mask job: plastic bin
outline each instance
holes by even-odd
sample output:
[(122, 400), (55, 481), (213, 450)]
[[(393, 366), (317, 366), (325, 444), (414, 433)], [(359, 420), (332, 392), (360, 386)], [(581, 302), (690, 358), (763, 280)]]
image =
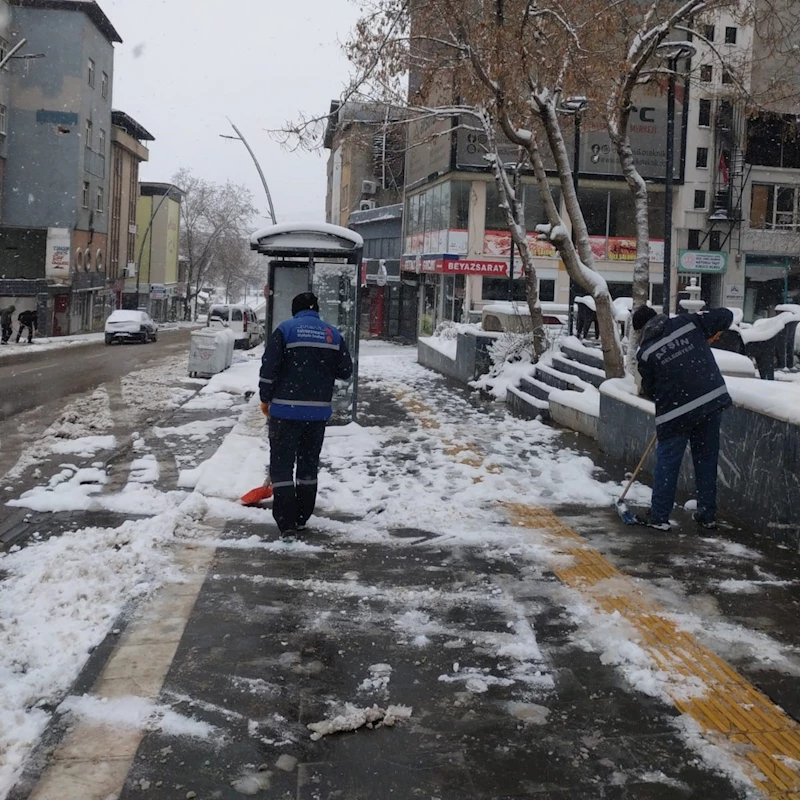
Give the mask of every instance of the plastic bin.
[(188, 367), (188, 373), (190, 377), (209, 377), (224, 371), (230, 367), (232, 362), (235, 338), (234, 333), (228, 329), (220, 330), (205, 329), (200, 331), (193, 332), (191, 337)]

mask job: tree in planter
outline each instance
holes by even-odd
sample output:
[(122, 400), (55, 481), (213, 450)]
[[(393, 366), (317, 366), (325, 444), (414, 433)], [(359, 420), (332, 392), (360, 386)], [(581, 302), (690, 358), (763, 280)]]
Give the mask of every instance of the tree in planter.
[[(186, 260), (188, 270), (184, 315), (184, 319), (190, 319), (194, 302), (215, 271), (217, 275), (224, 274), (227, 264), (236, 250), (236, 245), (244, 242), (252, 228), (252, 221), (256, 214), (251, 194), (247, 188), (229, 183), (219, 185), (197, 177), (189, 170), (184, 168), (178, 171), (171, 181), (185, 192), (181, 206), (180, 253)], [(232, 274), (236, 265), (232, 263), (230, 269)]]

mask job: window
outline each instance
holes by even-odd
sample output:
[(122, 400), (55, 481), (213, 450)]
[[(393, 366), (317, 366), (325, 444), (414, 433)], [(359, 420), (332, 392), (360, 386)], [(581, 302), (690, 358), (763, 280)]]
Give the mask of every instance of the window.
[(85, 259), (84, 263), (85, 271), (88, 272), (92, 269), (92, 259), (91, 252), (87, 246), (85, 253)]
[(725, 27), (725, 44), (736, 44), (737, 38), (737, 27)]
[(96, 203), (95, 210), (99, 213), (103, 213), (104, 209), (104, 187), (98, 187), (97, 192), (96, 199)]
[(697, 229), (688, 229), (687, 249), (692, 250), (698, 250), (700, 247), (700, 239), (701, 231)]
[(733, 77), (731, 73), (727, 69), (723, 69), (722, 78), (722, 84), (733, 84)]
[(700, 99), (699, 104), (698, 121), (698, 125), (702, 127), (710, 127), (711, 121), (711, 101), (708, 99)]
[(758, 229), (797, 231), (800, 224), (800, 216), (798, 212), (798, 198), (800, 194), (799, 187), (753, 184), (751, 198), (750, 227)]
[(760, 166), (792, 168), (800, 168), (800, 127), (794, 119), (773, 114), (761, 114), (748, 121), (746, 163)]
[(10, 48), (8, 41), (2, 37), (0, 37), (0, 61), (2, 61), (6, 56)]
[[(579, 188), (579, 199), (589, 235), (594, 236), (604, 236), (628, 238), (635, 237), (635, 204), (633, 196), (625, 185), (618, 188), (602, 189), (583, 187)], [(648, 202), (651, 238), (659, 238), (663, 237), (664, 192), (650, 191), (648, 195)]]
[(700, 68), (700, 81), (706, 83), (711, 83), (713, 80), (713, 69), (712, 65), (702, 65)]
[(715, 34), (715, 25), (703, 25), (703, 35), (705, 39), (709, 42), (714, 42)]
[(95, 61), (89, 57), (88, 62), (88, 82), (89, 86), (94, 87), (95, 85), (95, 76), (96, 72)]
[[(523, 187), (524, 209), (525, 224), (527, 232), (534, 232), (537, 225), (547, 223), (548, 221), (538, 186), (534, 184), (528, 184)], [(551, 190), (553, 194), (554, 203), (559, 209), (561, 201), (561, 195), (560, 188), (553, 187)]]
[(85, 147), (91, 149), (93, 142), (93, 125), (92, 120), (87, 119), (85, 129)]
[(90, 201), (90, 182), (83, 182), (83, 186), (82, 203), (83, 208), (88, 209)]
[(5, 136), (7, 133), (7, 108), (4, 104), (0, 104), (0, 135)]
[(551, 302), (555, 301), (555, 293), (556, 281), (552, 279), (543, 279), (539, 281), (539, 298), (541, 302)]
[(698, 147), (696, 151), (696, 167), (702, 169), (708, 168), (708, 148), (704, 147)]
[[(487, 300), (504, 301), (508, 300), (509, 279), (505, 278), (499, 278), (483, 277), (482, 286), (482, 299)], [(511, 299), (515, 301), (526, 301), (526, 295), (525, 279), (520, 277), (513, 280), (512, 289), (512, 295)], [(522, 271), (518, 263), (515, 263), (515, 275)]]
[(75, 261), (76, 271), (82, 271), (84, 266), (83, 253), (81, 249), (77, 249), (75, 257)]
[(706, 190), (695, 190), (694, 195), (694, 209), (705, 209), (706, 205)]
[(101, 158), (105, 158), (106, 148), (106, 131), (100, 128), (99, 133), (99, 154)]
[(102, 250), (98, 250), (96, 254), (95, 263), (95, 267), (96, 271), (101, 272), (104, 268), (104, 258)]
[(102, 98), (106, 99), (108, 98), (109, 78), (108, 74), (106, 72), (102, 72), (101, 81), (101, 94)]
[(718, 230), (712, 230), (709, 235), (709, 251), (719, 252), (721, 249), (721, 242), (722, 232)]
[(468, 226), (470, 193), (471, 185), (469, 181), (452, 181), (451, 188), (450, 227), (459, 230), (467, 230)]

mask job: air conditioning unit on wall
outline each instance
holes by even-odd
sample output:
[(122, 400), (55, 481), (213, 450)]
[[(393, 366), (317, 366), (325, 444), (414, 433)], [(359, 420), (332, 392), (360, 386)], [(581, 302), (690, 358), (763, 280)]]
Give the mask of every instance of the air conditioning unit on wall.
[(364, 211), (371, 210), (376, 208), (376, 201), (372, 200), (361, 200), (359, 204), (359, 210)]
[(368, 180), (364, 180), (362, 183), (362, 194), (368, 195), (372, 195), (376, 194), (378, 187), (377, 182)]

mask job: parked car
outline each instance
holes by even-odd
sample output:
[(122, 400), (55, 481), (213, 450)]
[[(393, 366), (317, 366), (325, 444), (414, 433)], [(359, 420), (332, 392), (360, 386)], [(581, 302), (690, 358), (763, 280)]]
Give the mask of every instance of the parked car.
[(115, 341), (137, 341), (144, 343), (157, 341), (158, 329), (157, 325), (146, 312), (135, 310), (118, 310), (111, 313), (105, 324), (105, 344), (110, 345)]
[(214, 304), (209, 311), (207, 321), (207, 327), (214, 328), (229, 328), (236, 336), (234, 347), (242, 349), (247, 349), (256, 346), (264, 340), (264, 327), (259, 321), (255, 313), (250, 307), (243, 304)]

